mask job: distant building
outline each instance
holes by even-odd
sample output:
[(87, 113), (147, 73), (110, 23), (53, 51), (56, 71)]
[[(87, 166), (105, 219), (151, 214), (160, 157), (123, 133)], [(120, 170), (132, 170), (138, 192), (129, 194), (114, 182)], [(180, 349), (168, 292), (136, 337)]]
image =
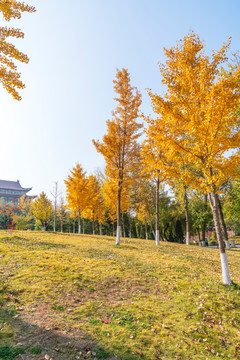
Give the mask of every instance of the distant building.
[(18, 179), (15, 183), (15, 181), (12, 181), (0, 180), (0, 198), (3, 198), (5, 203), (8, 203), (13, 202), (16, 204), (17, 204), (20, 197), (27, 194), (33, 188), (23, 188), (20, 184)]

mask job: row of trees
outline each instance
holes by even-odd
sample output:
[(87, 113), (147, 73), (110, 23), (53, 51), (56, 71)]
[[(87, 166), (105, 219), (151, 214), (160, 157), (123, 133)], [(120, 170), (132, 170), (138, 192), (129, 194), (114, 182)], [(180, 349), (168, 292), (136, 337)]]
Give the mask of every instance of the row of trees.
[[(204, 46), (197, 35), (192, 32), (170, 49), (164, 49), (167, 60), (165, 64), (160, 64), (160, 70), (165, 91), (162, 95), (154, 94), (150, 89), (148, 92), (151, 99), (154, 117), (142, 115), (147, 125), (145, 129), (145, 139), (141, 147), (138, 141), (142, 126), (138, 121), (141, 96), (136, 88), (131, 87), (129, 74), (126, 69), (118, 70), (114, 86), (117, 105), (111, 120), (107, 120), (107, 132), (101, 141), (92, 140), (96, 148), (104, 157), (106, 162), (105, 183), (111, 185), (116, 199), (117, 209), (115, 213), (117, 220), (116, 244), (120, 244), (121, 222), (121, 214), (126, 212), (125, 205), (134, 190), (139, 196), (134, 204), (138, 204), (144, 216), (148, 213), (147, 203), (149, 182), (155, 179), (156, 187), (156, 216), (155, 233), (156, 245), (159, 245), (160, 236), (159, 223), (159, 194), (160, 184), (167, 183), (171, 187), (177, 188), (184, 198), (186, 214), (186, 244), (190, 244), (190, 225), (188, 191), (202, 194), (204, 198), (208, 198), (219, 245), (222, 268), (223, 282), (227, 284), (231, 283), (224, 243), (229, 247), (227, 232), (219, 197), (225, 184), (239, 178), (239, 100), (239, 77), (240, 67), (236, 64), (223, 68), (227, 61), (227, 53), (230, 43), (230, 39), (219, 51), (213, 52), (211, 59), (204, 53)], [(73, 179), (69, 178), (66, 183), (69, 207), (77, 209), (79, 217), (82, 209), (77, 205), (78, 201), (74, 191), (79, 194), (76, 186), (71, 188), (70, 184)], [(75, 195), (75, 202), (73, 207), (72, 200)]]
[[(94, 197), (88, 195), (88, 191), (84, 192), (87, 198), (83, 199), (86, 207), (79, 218), (77, 211), (72, 212), (70, 207), (66, 204), (62, 194), (57, 192), (57, 182), (53, 192), (53, 201), (48, 200), (44, 192), (34, 201), (27, 197), (21, 197), (18, 206), (12, 204), (0, 205), (0, 228), (7, 228), (13, 224), (16, 229), (39, 229), (64, 232), (79, 232), (87, 234), (115, 235), (117, 222), (116, 190), (108, 191), (109, 184), (103, 174), (98, 172), (95, 176), (87, 177), (85, 173), (85, 182), (93, 178), (98, 184)], [(124, 237), (133, 237), (149, 239), (155, 239), (155, 231), (154, 224), (156, 217), (155, 199), (156, 195), (156, 183), (153, 179), (139, 187), (132, 188), (131, 192), (125, 200), (125, 209), (121, 215), (121, 232)], [(159, 232), (160, 240), (167, 241), (183, 242), (186, 235), (186, 221), (185, 194), (177, 188), (172, 188), (171, 193), (162, 186), (159, 192)], [(188, 191), (188, 206), (189, 226), (194, 243), (204, 241), (205, 237), (212, 235), (211, 241), (215, 243), (214, 225), (210, 207), (204, 194), (194, 191)], [(221, 204), (225, 217), (227, 227), (232, 229), (238, 234), (240, 229), (239, 207), (240, 189), (238, 183), (229, 183), (224, 190), (225, 195), (221, 197)]]

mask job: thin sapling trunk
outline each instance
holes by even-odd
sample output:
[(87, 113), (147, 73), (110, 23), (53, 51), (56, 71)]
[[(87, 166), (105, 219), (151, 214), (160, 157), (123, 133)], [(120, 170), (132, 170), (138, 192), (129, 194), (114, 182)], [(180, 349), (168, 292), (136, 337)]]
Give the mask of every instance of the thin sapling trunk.
[(155, 237), (156, 245), (158, 246), (160, 245), (159, 228), (159, 188), (160, 182), (159, 178), (157, 178), (156, 187), (156, 225), (155, 223), (156, 229), (156, 239)]
[(188, 187), (184, 186), (184, 201), (185, 207), (186, 223), (186, 245), (190, 245), (190, 219), (189, 214), (188, 201), (187, 192), (187, 188)]

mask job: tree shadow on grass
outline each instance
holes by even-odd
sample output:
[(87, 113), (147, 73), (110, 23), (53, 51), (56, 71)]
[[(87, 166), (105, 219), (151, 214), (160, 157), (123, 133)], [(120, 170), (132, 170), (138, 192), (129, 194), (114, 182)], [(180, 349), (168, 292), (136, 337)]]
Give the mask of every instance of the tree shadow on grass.
[(8, 303), (9, 288), (5, 287), (0, 289), (0, 360), (41, 360), (45, 359), (62, 360), (81, 360), (90, 359), (99, 360), (103, 359), (108, 360), (116, 360), (118, 359), (108, 352), (93, 339), (90, 335), (80, 331), (74, 332), (74, 336), (57, 327), (53, 328), (42, 327), (34, 324), (29, 321), (22, 318), (21, 308), (18, 308)]

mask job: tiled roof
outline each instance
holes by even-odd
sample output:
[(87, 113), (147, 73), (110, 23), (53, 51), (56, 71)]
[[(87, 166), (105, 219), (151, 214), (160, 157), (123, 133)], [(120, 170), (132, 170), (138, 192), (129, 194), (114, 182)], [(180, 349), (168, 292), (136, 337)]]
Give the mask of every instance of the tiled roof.
[(1, 180), (0, 181), (0, 189), (15, 190), (22, 190), (29, 191), (33, 188), (24, 188), (20, 185), (19, 180), (15, 181)]

